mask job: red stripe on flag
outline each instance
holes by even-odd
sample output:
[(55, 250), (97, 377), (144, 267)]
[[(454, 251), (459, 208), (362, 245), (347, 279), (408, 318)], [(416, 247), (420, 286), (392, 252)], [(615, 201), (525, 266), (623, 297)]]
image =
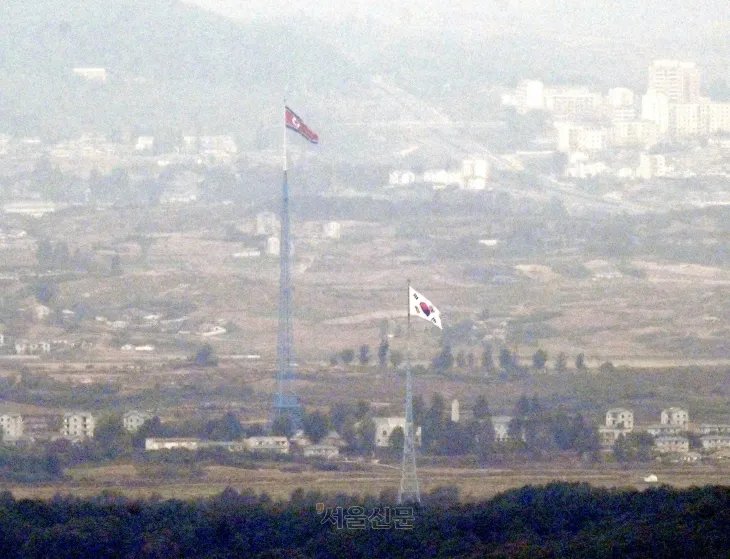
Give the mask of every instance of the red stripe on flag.
[(295, 131), (312, 143), (317, 144), (319, 139), (318, 135), (314, 132), (289, 108), (285, 106), (285, 121), (286, 127)]

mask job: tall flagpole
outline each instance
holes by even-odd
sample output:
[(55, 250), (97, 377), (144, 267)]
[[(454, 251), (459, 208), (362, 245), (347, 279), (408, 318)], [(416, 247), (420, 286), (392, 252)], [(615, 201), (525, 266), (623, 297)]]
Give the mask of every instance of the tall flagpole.
[(292, 429), (298, 429), (301, 425), (301, 409), (291, 387), (293, 343), (292, 322), (292, 296), (290, 255), (291, 251), (288, 180), (287, 175), (288, 159), (287, 152), (286, 99), (284, 101), (284, 111), (285, 121), (283, 141), (283, 174), (280, 225), (281, 230), (279, 247), (280, 266), (279, 303), (277, 354), (277, 392), (274, 403), (274, 408), (271, 418), (271, 426), (278, 419), (285, 417), (290, 419)]
[(410, 307), (412, 303), (410, 299), (410, 279), (407, 279), (407, 308), (406, 359), (406, 387), (404, 439), (401, 482), (398, 497), (398, 504), (415, 503), (420, 503), (420, 493), (416, 467), (415, 446), (415, 433), (413, 417), (411, 357), (410, 353), (411, 319)]

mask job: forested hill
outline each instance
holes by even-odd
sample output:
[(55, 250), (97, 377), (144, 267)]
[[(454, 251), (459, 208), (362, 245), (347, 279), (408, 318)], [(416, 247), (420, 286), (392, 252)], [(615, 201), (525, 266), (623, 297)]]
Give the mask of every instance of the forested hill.
[(406, 529), (409, 519), (396, 530), (394, 520), (382, 520), (386, 529), (373, 529), (366, 519), (364, 528), (338, 528), (316, 511), (316, 502), (331, 508), (363, 505), (363, 518), (380, 505), (374, 498), (356, 502), (352, 499), (297, 491), (289, 503), (274, 503), (266, 496), (229, 489), (207, 501), (131, 501), (108, 494), (89, 500), (58, 496), (50, 502), (15, 500), (7, 493), (0, 495), (0, 556), (6, 559), (25, 557), (83, 558), (118, 557), (185, 557), (208, 558), (239, 557), (264, 558), (284, 557), (351, 558), (507, 557), (542, 558), (725, 558), (730, 547), (730, 488), (709, 487), (678, 490), (662, 487), (641, 492), (597, 489), (584, 484), (553, 484), (543, 487), (526, 487), (508, 492), (486, 502), (457, 505), (446, 490), (430, 496), (424, 506), (414, 512), (412, 529)]
[[(308, 28), (286, 28), (275, 25), (244, 25), (174, 0), (3, 0), (0, 11), (0, 132), (42, 134), (52, 130), (71, 137), (84, 127), (106, 132), (127, 126), (188, 128), (216, 131), (248, 128), (273, 119), (272, 112), (279, 109), (285, 91), (301, 96), (308, 90), (313, 96), (351, 82), (357, 73), (336, 48), (318, 40), (315, 32)], [(74, 67), (104, 67), (109, 77), (104, 87), (84, 83), (71, 72)]]

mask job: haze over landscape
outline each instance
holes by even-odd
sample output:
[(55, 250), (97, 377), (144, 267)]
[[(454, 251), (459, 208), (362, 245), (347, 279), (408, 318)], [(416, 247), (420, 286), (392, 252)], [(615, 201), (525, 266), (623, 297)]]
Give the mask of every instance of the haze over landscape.
[[(0, 516), (8, 520), (0, 541), (1, 557), (417, 557), (718, 557), (730, 550), (726, 533), (730, 447), (730, 7), (726, 1), (629, 0), (353, 1), (339, 4), (317, 0), (5, 0), (0, 7), (0, 434)], [(444, 330), (413, 316), (408, 280), (429, 319), (439, 315)], [(281, 173), (286, 133), (288, 173)]]

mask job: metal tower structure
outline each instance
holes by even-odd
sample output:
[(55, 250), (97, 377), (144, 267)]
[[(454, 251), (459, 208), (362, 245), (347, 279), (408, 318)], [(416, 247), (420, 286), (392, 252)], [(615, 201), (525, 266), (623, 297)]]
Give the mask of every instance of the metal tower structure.
[(406, 346), (406, 386), (404, 439), (401, 482), (398, 497), (398, 504), (420, 503), (420, 497), (419, 484), (416, 467), (415, 444), (415, 432), (413, 418), (413, 409), (412, 378), (410, 348), (411, 325), (410, 312), (410, 280), (408, 280), (408, 295), (407, 314), (408, 320)]
[(301, 427), (302, 409), (291, 386), (293, 362), (292, 301), (291, 268), (291, 246), (288, 181), (287, 170), (286, 127), (284, 133), (284, 156), (282, 194), (280, 217), (280, 271), (279, 294), (278, 334), (277, 347), (277, 388), (271, 420), (271, 425), (281, 417), (289, 417), (295, 430)]

